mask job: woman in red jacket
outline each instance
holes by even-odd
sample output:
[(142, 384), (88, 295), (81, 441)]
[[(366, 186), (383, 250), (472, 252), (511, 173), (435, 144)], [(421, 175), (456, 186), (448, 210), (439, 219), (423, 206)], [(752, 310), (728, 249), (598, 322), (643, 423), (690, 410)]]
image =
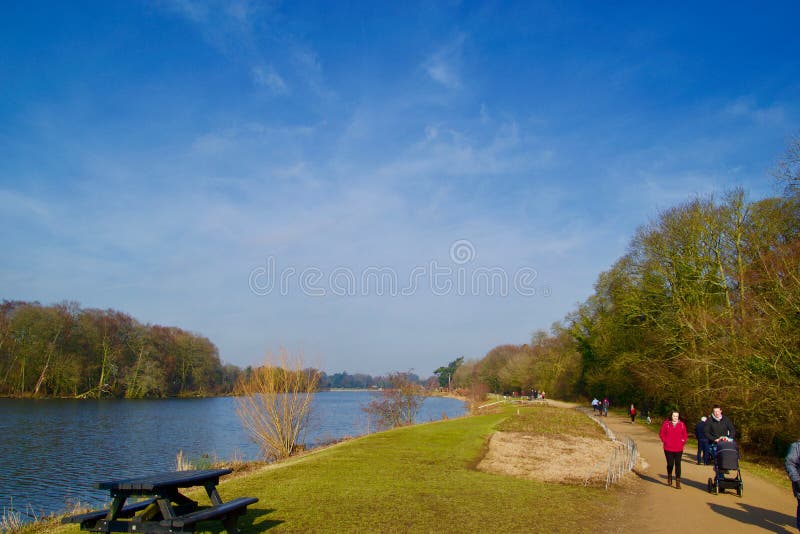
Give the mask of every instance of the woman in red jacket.
[(659, 436), (662, 442), (667, 463), (668, 485), (672, 486), (672, 481), (673, 465), (675, 470), (676, 489), (680, 489), (681, 467), (681, 459), (684, 447), (688, 437), (687, 429), (683, 421), (679, 420), (679, 412), (673, 410), (670, 415), (669, 419), (665, 420), (660, 429)]

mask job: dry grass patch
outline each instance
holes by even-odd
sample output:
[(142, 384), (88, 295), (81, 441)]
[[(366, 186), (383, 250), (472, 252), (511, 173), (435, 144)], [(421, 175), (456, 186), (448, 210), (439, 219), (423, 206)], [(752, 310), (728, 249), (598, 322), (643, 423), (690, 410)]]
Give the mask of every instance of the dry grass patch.
[(621, 446), (606, 438), (600, 426), (584, 414), (575, 410), (540, 405), (519, 410), (499, 425), (489, 441), (483, 457), (477, 464), (477, 470), (538, 481), (596, 486), (605, 484), (609, 460), (615, 447)]
[(481, 471), (549, 482), (590, 485), (599, 485), (605, 483), (609, 459), (615, 446), (613, 441), (601, 439), (564, 435), (556, 436), (514, 432), (497, 432), (491, 437), (487, 453), (476, 467)]

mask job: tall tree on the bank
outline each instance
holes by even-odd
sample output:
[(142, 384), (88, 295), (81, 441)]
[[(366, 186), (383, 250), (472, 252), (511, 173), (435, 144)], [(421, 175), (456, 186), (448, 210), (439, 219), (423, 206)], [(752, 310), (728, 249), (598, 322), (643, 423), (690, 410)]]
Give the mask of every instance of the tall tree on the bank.
[(642, 399), (659, 406), (678, 406), (692, 418), (706, 412), (710, 403), (721, 402), (737, 420), (743, 439), (766, 449), (784, 431), (786, 418), (797, 420), (796, 392), (800, 386), (797, 333), (800, 328), (800, 309), (793, 305), (799, 301), (798, 258), (800, 217), (797, 198), (769, 199), (748, 205), (741, 191), (733, 191), (718, 201), (697, 199), (663, 212), (655, 222), (639, 230), (628, 253), (599, 278), (594, 294), (572, 318), (572, 327), (583, 356), (585, 386), (592, 392), (606, 392), (622, 401)]
[(712, 403), (722, 403), (736, 421), (743, 443), (769, 453), (794, 436), (791, 429), (800, 426), (797, 392), (800, 388), (800, 149), (800, 138), (794, 139), (777, 171), (785, 196), (748, 203), (742, 190), (735, 189), (719, 197), (697, 198), (661, 212), (656, 219), (638, 229), (627, 253), (597, 279), (594, 293), (567, 318), (567, 329), (575, 343), (558, 343), (559, 334), (535, 336), (531, 346), (500, 345), (456, 375), (457, 381), (481, 381), (498, 393), (548, 376), (548, 372), (561, 368), (560, 356), (569, 362), (569, 351), (574, 348), (579, 355), (562, 383), (571, 383), (586, 395), (608, 395), (618, 402), (644, 402), (654, 411), (676, 406), (691, 419), (707, 413)]
[(449, 363), (448, 365), (437, 368), (433, 374), (437, 376), (440, 387), (449, 389), (451, 386), (454, 374), (464, 361), (464, 356), (457, 358)]

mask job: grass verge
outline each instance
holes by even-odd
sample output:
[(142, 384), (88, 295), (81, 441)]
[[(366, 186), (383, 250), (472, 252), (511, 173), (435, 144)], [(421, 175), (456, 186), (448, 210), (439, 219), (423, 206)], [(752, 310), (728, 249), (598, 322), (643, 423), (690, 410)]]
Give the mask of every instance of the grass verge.
[[(596, 436), (597, 426), (582, 415), (570, 410), (542, 407), (514, 408), (495, 414), (463, 418), (397, 429), (348, 441), (226, 480), (218, 487), (224, 500), (242, 496), (254, 496), (260, 499), (239, 522), (241, 532), (471, 532), (502, 531), (586, 532), (619, 503), (617, 493), (600, 489), (541, 482), (479, 472), (473, 468), (490, 436), (499, 426), (506, 430)], [(57, 526), (51, 523), (43, 531), (61, 533), (79, 533), (77, 525)]]

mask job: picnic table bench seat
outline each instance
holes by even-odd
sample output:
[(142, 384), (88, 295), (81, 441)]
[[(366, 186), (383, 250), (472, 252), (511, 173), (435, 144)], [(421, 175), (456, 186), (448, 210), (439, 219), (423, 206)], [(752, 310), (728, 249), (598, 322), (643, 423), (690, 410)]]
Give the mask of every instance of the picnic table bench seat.
[[(231, 469), (195, 470), (159, 473), (133, 478), (120, 479), (97, 483), (94, 487), (109, 491), (113, 501), (108, 509), (98, 510), (63, 518), (61, 523), (80, 523), (81, 530), (96, 532), (115, 532), (153, 534), (167, 534), (181, 532), (194, 532), (198, 522), (215, 520), (221, 522), (229, 534), (237, 534), (237, 519), (247, 512), (246, 507), (259, 501), (253, 497), (241, 497), (224, 503), (217, 490), (220, 476), (231, 473)], [(210, 501), (210, 506), (198, 507), (199, 503), (183, 494), (179, 490), (202, 485)], [(147, 498), (144, 500), (125, 505), (127, 498)]]
[(236, 524), (238, 517), (246, 512), (246, 507), (259, 501), (256, 497), (241, 497), (224, 503), (201, 509), (182, 515), (171, 518), (164, 519), (160, 521), (161, 525), (175, 530), (171, 531), (181, 532), (185, 527), (190, 527), (199, 522), (214, 519), (221, 519), (229, 533), (236, 533)]
[[(81, 523), (100, 520), (105, 518), (110, 510), (107, 509), (103, 509), (66, 517), (62, 518), (62, 523)], [(131, 517), (148, 506), (156, 501), (155, 497), (126, 505), (120, 511), (118, 517)]]

